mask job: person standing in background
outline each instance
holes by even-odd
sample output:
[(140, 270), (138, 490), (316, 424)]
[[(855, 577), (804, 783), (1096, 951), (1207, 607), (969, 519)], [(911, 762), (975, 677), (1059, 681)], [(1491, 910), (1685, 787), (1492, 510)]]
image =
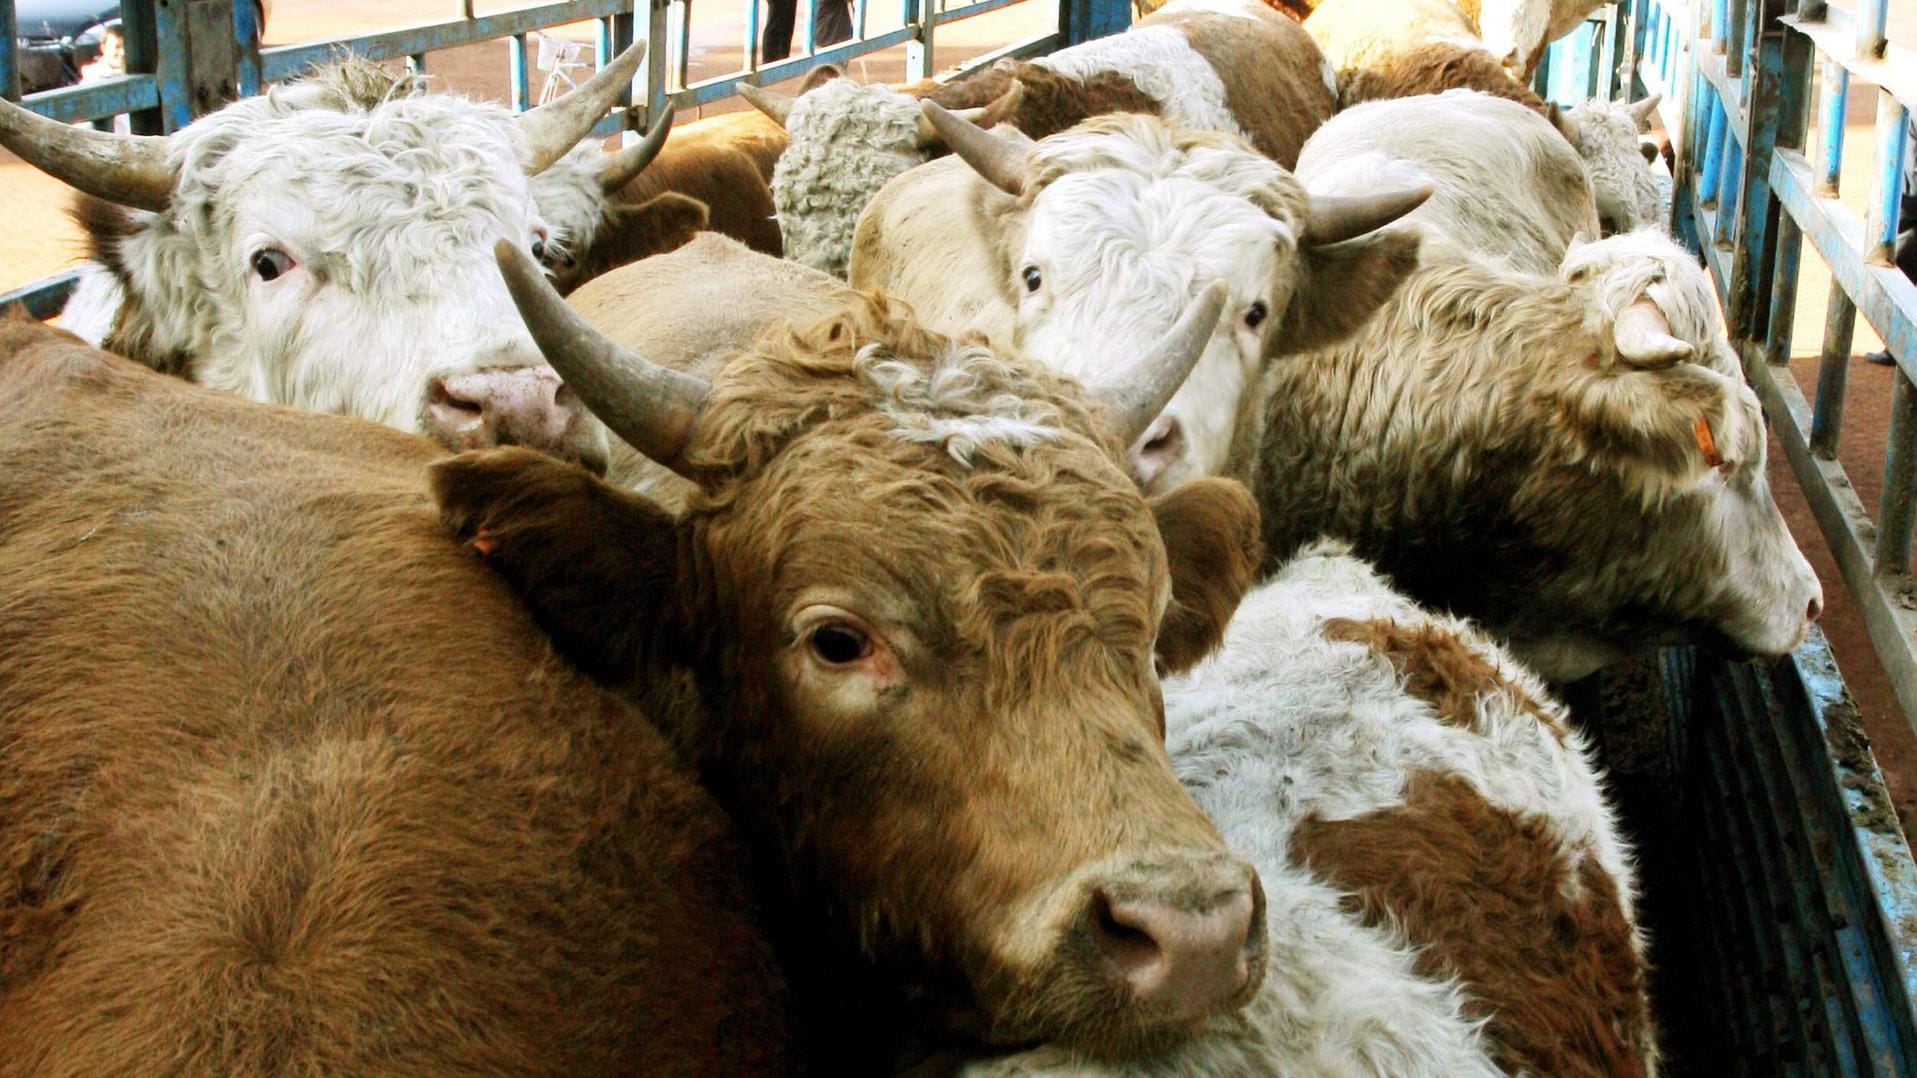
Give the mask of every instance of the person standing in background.
[[(762, 35), (760, 57), (762, 64), (786, 59), (790, 54), (799, 0), (769, 0), (766, 23)], [(812, 33), (814, 49), (848, 40), (853, 36), (850, 0), (818, 0)]]
[[(125, 76), (125, 45), (122, 24), (116, 19), (103, 24), (99, 53), (95, 60), (83, 66), (79, 72), (78, 85), (85, 85)], [(97, 129), (114, 131), (121, 134), (130, 134), (130, 119), (125, 113), (108, 120), (95, 121), (94, 125)]]

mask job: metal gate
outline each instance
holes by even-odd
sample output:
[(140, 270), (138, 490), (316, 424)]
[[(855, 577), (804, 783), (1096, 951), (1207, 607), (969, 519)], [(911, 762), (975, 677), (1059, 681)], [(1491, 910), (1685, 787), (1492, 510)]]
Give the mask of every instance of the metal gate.
[[(643, 19), (644, 39), (650, 42), (644, 77), (594, 132), (601, 136), (643, 129), (667, 102), (685, 109), (731, 96), (740, 80), (769, 85), (814, 68), (904, 44), (907, 79), (961, 77), (1004, 58), (1034, 55), (1124, 29), (1130, 22), (1129, 0), (1058, 0), (1056, 27), (940, 72), (935, 64), (936, 27), (1004, 8), (1022, 0), (901, 0), (902, 26), (867, 36), (868, 0), (853, 0), (853, 39), (824, 48), (808, 47), (790, 59), (761, 65), (757, 45), (763, 0), (748, 0), (741, 70), (688, 83), (691, 0), (569, 0), (477, 15), (474, 0), (447, 0), (452, 19), (347, 38), (260, 49), (255, 5), (247, 0), (123, 0), (121, 17), (126, 45), (126, 76), (91, 85), (71, 86), (21, 97), (16, 53), (0, 46), (0, 95), (62, 122), (105, 120), (127, 113), (134, 133), (166, 134), (231, 100), (347, 53), (371, 60), (400, 60), (425, 71), (431, 52), (504, 38), (508, 43), (511, 105), (521, 111), (532, 103), (527, 39), (534, 31), (596, 19), (596, 61), (601, 66), (633, 41)], [(21, 302), (35, 317), (50, 318), (63, 306), (76, 278), (71, 271), (0, 295), (0, 310)], [(0, 41), (17, 41), (16, 0), (0, 0)], [(807, 0), (815, 21), (819, 0)]]

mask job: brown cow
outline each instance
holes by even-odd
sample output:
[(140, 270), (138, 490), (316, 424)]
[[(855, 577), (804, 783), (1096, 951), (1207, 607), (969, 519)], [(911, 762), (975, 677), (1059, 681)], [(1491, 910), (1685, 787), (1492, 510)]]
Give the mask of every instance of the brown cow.
[(755, 250), (777, 257), (784, 251), (769, 185), (772, 170), (788, 139), (783, 129), (757, 112), (728, 113), (673, 128), (673, 110), (668, 108), (641, 144), (607, 155), (594, 144), (580, 147), (531, 183), (533, 195), (550, 231), (537, 253), (563, 295), (611, 269), (680, 247), (698, 231), (710, 230), (732, 237)]
[[(432, 468), (432, 486), (454, 533), (474, 543), (518, 590), (564, 653), (610, 684), (641, 697), (684, 685), (709, 718), (676, 731), (759, 849), (777, 852), (777, 907), (809, 915), (808, 936), (852, 956), (940, 1026), (1007, 1043), (1048, 1039), (1100, 1054), (1131, 1051), (1172, 1040), (1248, 998), (1263, 974), (1262, 893), (1247, 863), (1231, 855), (1174, 777), (1163, 748), (1157, 666), (1187, 666), (1215, 644), (1255, 565), (1255, 509), (1237, 483), (1205, 480), (1148, 503), (1120, 467), (1121, 448), (1177, 388), (1221, 311), (1216, 291), (1129, 371), (1089, 392), (1045, 369), (923, 331), (884, 300), (865, 296), (813, 327), (772, 333), (695, 376), (652, 364), (597, 333), (557, 296), (522, 249), (502, 243), (498, 255), (529, 327), (573, 391), (624, 439), (697, 486), (679, 515), (554, 459), (511, 448), (464, 455)], [(797, 997), (871, 1035), (891, 1026), (847, 1001), (854, 967), (808, 971), (789, 963)]]
[(445, 538), (426, 493), (425, 467), (444, 453), (423, 440), (361, 421), (262, 406), (151, 372), (46, 327), (0, 322), (0, 916), (0, 1071), (10, 1074), (771, 1073), (792, 1066), (779, 981), (750, 911), (736, 835), (639, 708), (601, 689), (561, 660), (515, 598), (480, 561)]

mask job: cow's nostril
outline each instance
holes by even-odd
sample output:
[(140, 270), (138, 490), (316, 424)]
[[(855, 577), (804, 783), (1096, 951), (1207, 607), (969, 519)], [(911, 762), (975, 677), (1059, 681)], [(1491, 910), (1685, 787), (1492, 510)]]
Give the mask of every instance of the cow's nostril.
[(483, 414), (483, 407), (480, 402), (455, 394), (447, 385), (443, 379), (435, 378), (430, 382), (428, 403), (437, 408), (470, 413), (475, 416)]
[(1807, 621), (1814, 623), (1819, 620), (1824, 608), (1823, 600), (1818, 596), (1814, 596), (1808, 601), (1807, 614)]
[(1178, 1021), (1201, 1018), (1235, 997), (1250, 980), (1253, 952), (1263, 952), (1252, 944), (1253, 892), (1248, 888), (1234, 891), (1206, 910), (1194, 911), (1181, 904), (1155, 898), (1116, 898), (1101, 887), (1093, 893), (1090, 926), (1095, 943), (1135, 1002), (1146, 1011), (1164, 1019)]

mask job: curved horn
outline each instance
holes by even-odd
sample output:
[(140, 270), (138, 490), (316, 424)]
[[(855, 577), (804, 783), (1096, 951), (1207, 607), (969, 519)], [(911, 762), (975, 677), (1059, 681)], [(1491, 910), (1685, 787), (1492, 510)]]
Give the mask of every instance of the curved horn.
[[(986, 105), (964, 109), (948, 110), (954, 116), (982, 129), (996, 123), (1009, 122), (1016, 112), (1022, 99), (1024, 87), (1022, 82), (1015, 79), (1006, 91)], [(917, 140), (919, 148), (929, 150), (944, 148), (945, 142), (929, 117), (922, 111), (917, 118)]]
[(157, 212), (166, 208), (176, 177), (168, 162), (165, 136), (122, 135), (61, 123), (8, 101), (0, 101), (0, 144), (38, 169), (85, 193), (118, 204)]
[(797, 99), (793, 97), (752, 84), (742, 82), (736, 85), (737, 93), (755, 108), (784, 127)]
[(1024, 146), (986, 131), (930, 100), (923, 100), (920, 106), (939, 138), (984, 179), (1006, 193), (1016, 196), (1022, 193), (1025, 181), (1028, 151)]
[(533, 338), (555, 370), (594, 415), (612, 431), (650, 459), (676, 471), (684, 467), (680, 460), (711, 387), (702, 379), (654, 364), (625, 350), (592, 327), (558, 295), (523, 245), (500, 239), (494, 253), (507, 286)]
[(1616, 318), (1613, 329), (1614, 339), (1619, 356), (1632, 366), (1643, 368), (1662, 368), (1692, 357), (1695, 351), (1691, 345), (1671, 335), (1667, 320), (1656, 304), (1647, 299), (1640, 299), (1628, 305)]
[(1547, 108), (1549, 120), (1562, 136), (1576, 148), (1581, 142), (1581, 133), (1578, 126), (1557, 103), (1550, 103)]
[(1661, 93), (1655, 93), (1650, 96), (1637, 102), (1632, 103), (1629, 107), (1629, 111), (1634, 121), (1641, 127), (1645, 125), (1661, 100)]
[(629, 47), (584, 83), (559, 98), (518, 116), (518, 125), (531, 147), (532, 155), (527, 170), (528, 175), (537, 175), (563, 156), (590, 133), (591, 129), (613, 106), (632, 81), (647, 50), (647, 42), (642, 40)]
[(1309, 200), (1303, 245), (1319, 246), (1337, 243), (1364, 235), (1392, 222), (1418, 208), (1433, 194), (1433, 185), (1427, 184), (1414, 188), (1353, 197), (1312, 195)]
[(1224, 281), (1215, 281), (1187, 307), (1180, 319), (1155, 345), (1111, 377), (1090, 388), (1089, 395), (1109, 409), (1115, 428), (1127, 447), (1143, 435), (1188, 378), (1217, 327), (1228, 294)]
[(658, 118), (639, 143), (622, 149), (609, 156), (599, 173), (598, 180), (602, 191), (609, 194), (624, 187), (641, 173), (661, 151), (671, 131), (676, 111), (672, 103), (666, 103)]

